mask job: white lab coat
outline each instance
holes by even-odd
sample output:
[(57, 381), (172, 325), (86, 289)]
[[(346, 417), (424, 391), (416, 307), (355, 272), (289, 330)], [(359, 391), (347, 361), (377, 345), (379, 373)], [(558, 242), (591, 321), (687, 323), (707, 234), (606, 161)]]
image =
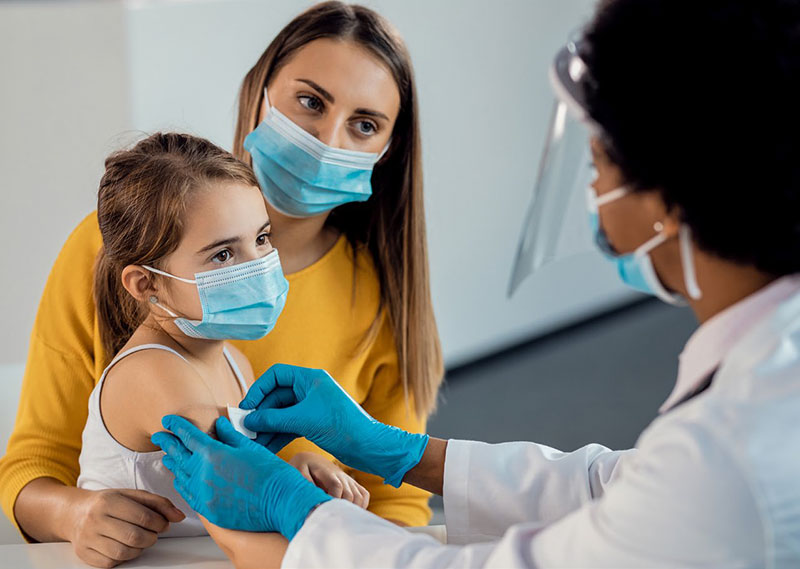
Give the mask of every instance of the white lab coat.
[(657, 418), (641, 435), (634, 451), (616, 452), (594, 444), (568, 454), (534, 443), (487, 444), (452, 440), (448, 445), (445, 468), (444, 498), (448, 545), (441, 545), (429, 536), (410, 533), (339, 499), (324, 504), (311, 514), (289, 546), (282, 567), (407, 567), (430, 568), (672, 567), (777, 568), (800, 567), (800, 293), (781, 303), (729, 350), (709, 390)]

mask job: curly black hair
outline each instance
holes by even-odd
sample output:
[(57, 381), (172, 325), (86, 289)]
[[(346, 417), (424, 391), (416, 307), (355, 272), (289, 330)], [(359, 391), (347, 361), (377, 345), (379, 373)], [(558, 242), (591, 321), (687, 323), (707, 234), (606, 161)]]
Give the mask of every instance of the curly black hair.
[(589, 114), (604, 132), (601, 138), (611, 160), (620, 167), (627, 184), (635, 191), (658, 190), (667, 206), (676, 210), (692, 230), (699, 247), (720, 257), (777, 276), (800, 272), (800, 0), (604, 0), (586, 30), (581, 52), (593, 79), (584, 89)]

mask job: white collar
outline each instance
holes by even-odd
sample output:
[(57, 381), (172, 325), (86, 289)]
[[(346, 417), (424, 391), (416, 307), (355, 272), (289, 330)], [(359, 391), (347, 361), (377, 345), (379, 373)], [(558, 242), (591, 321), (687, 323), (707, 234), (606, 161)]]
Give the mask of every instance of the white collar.
[(680, 356), (678, 376), (674, 389), (659, 410), (662, 413), (670, 409), (699, 387), (703, 381), (718, 368), (730, 350), (755, 324), (777, 308), (782, 302), (800, 291), (800, 275), (790, 275), (781, 278), (743, 299), (714, 316), (706, 322), (691, 336)]

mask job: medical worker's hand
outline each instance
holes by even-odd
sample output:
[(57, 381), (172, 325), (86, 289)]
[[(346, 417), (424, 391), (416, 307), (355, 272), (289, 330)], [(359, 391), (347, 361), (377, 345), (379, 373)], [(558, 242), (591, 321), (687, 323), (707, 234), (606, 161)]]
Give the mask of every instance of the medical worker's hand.
[(378, 422), (367, 414), (325, 371), (282, 364), (276, 364), (265, 372), (251, 387), (240, 405), (241, 409), (256, 409), (244, 418), (244, 426), (258, 433), (256, 441), (276, 453), (297, 436), (305, 437), (350, 467), (383, 477), (386, 483), (399, 488), (406, 473), (420, 462), (428, 441), (428, 436), (409, 433), (401, 429)]
[(318, 505), (332, 498), (309, 482), (293, 467), (266, 449), (237, 432), (225, 416), (216, 420), (216, 433), (219, 440), (215, 440), (185, 419), (175, 415), (166, 415), (161, 424), (172, 433), (160, 432), (153, 435), (152, 441), (167, 453), (162, 462), (175, 476), (175, 488), (193, 509), (214, 524), (225, 528), (261, 532), (278, 532), (291, 540), (303, 524), (309, 513)]

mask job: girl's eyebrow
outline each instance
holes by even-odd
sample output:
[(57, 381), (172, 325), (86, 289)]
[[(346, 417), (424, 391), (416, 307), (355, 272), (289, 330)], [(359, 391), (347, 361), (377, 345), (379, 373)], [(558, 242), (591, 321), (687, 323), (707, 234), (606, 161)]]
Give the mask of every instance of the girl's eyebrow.
[[(218, 240), (204, 247), (197, 252), (198, 255), (203, 254), (213, 249), (238, 242), (244, 239), (241, 235), (236, 237), (224, 238), (225, 239)], [(271, 222), (269, 220), (258, 229), (258, 233), (263, 231), (271, 226)]]

